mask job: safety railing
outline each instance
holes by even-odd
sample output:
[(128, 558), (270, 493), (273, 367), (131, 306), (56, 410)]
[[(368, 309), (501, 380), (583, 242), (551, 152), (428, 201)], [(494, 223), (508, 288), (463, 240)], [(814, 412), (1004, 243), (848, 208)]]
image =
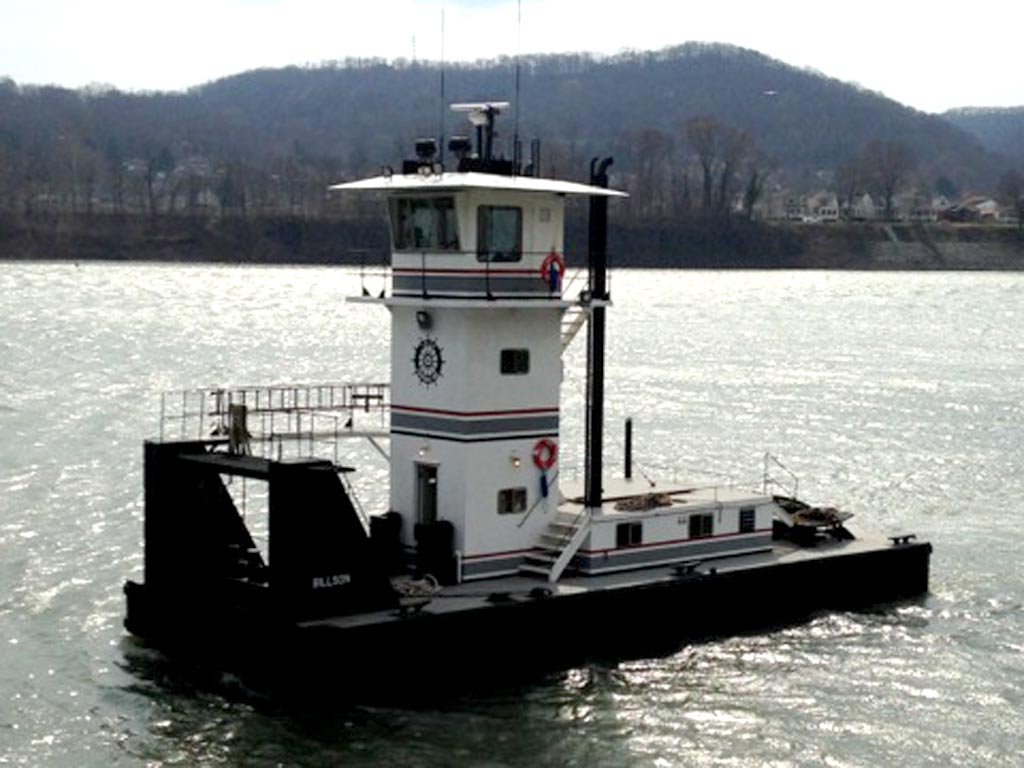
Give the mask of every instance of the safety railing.
[(338, 464), (340, 440), (351, 437), (387, 437), (390, 427), (390, 386), (385, 383), (335, 383), (197, 389), (163, 393), (161, 397), (159, 435), (161, 440), (225, 440), (235, 451), (270, 458), (309, 456), (328, 459)]
[[(510, 299), (521, 293), (525, 297), (536, 299), (550, 298), (577, 301), (585, 296), (588, 271), (585, 267), (566, 269), (563, 255), (556, 257), (562, 267), (556, 265), (557, 279), (551, 278), (551, 266), (547, 261), (552, 251), (522, 251), (516, 261), (493, 258), (480, 258), (476, 251), (402, 251), (393, 255), (394, 264), (362, 265), (359, 270), (361, 296), (372, 299), (384, 299), (395, 295), (414, 296), (425, 299), (451, 297), (453, 293), (468, 297)], [(451, 256), (461, 260), (461, 267), (452, 266)], [(462, 287), (452, 288), (453, 280), (465, 281)]]
[[(776, 457), (767, 451), (764, 456), (763, 489), (763, 493), (768, 494), (770, 489), (777, 489), (784, 495), (794, 499), (798, 498), (799, 480), (797, 476)], [(785, 475), (785, 481), (781, 480), (775, 475), (780, 472)]]

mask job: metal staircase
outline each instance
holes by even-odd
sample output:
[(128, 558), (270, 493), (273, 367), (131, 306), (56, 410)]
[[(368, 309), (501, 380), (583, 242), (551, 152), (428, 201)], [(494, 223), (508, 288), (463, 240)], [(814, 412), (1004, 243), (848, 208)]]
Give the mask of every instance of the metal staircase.
[(526, 562), (520, 566), (519, 571), (524, 574), (544, 576), (549, 583), (557, 582), (586, 538), (590, 527), (590, 516), (588, 510), (577, 513), (560, 510), (541, 536), (541, 545), (525, 557)]

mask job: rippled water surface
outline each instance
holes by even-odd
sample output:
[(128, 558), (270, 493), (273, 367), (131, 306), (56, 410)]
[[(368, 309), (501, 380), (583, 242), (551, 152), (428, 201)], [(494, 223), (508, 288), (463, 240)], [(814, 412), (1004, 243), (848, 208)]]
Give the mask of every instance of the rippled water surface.
[[(918, 602), (865, 613), (824, 615), (804, 625), (684, 647), (671, 657), (586, 667), (424, 707), (307, 708), (268, 700), (229, 677), (213, 679), (179, 668), (124, 635), (122, 581), (141, 577), (141, 439), (156, 432), (159, 391), (193, 386), (388, 378), (386, 310), (343, 303), (360, 288), (357, 274), (342, 269), (0, 264), (0, 764), (79, 766), (134, 765), (680, 766), (685, 765), (1021, 765), (1024, 752), (1024, 574), (1020, 563), (1024, 478), (1024, 277), (1014, 274), (925, 274), (618, 272), (613, 281), (615, 308), (610, 312), (609, 463), (620, 462), (619, 421), (635, 416), (637, 456), (647, 474), (758, 483), (766, 449), (798, 472), (802, 496), (852, 509), (855, 531), (916, 532), (935, 543), (930, 596)], [(579, 463), (569, 445), (580, 437), (582, 339), (569, 351), (564, 389), (566, 464)], [(368, 504), (381, 503), (384, 469), (371, 453), (360, 453), (361, 494)]]

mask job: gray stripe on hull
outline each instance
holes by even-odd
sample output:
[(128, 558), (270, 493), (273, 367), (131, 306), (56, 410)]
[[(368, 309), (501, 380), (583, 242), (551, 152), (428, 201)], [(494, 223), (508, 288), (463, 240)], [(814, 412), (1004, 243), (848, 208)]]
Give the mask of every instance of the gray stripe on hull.
[(577, 561), (581, 570), (592, 572), (629, 567), (638, 567), (666, 561), (679, 561), (704, 556), (722, 556), (742, 551), (771, 548), (771, 533), (765, 535), (710, 541), (699, 541), (682, 543), (676, 546), (661, 548), (634, 549), (626, 548), (595, 554), (581, 553), (577, 554)]
[(393, 430), (411, 430), (423, 432), (438, 432), (461, 436), (477, 436), (487, 434), (501, 434), (525, 432), (557, 432), (559, 423), (559, 414), (485, 418), (465, 419), (405, 412), (391, 410), (391, 426)]
[(421, 295), (425, 290), (427, 294), (436, 293), (462, 293), (486, 295), (489, 289), (490, 293), (533, 294), (544, 296), (558, 295), (551, 293), (548, 283), (539, 277), (521, 276), (502, 276), (494, 273), (490, 277), (477, 275), (470, 276), (432, 275), (393, 275), (393, 292), (397, 295)]
[(462, 579), (468, 579), (484, 578), (512, 572), (516, 572), (525, 559), (522, 554), (508, 557), (496, 558), (478, 562), (469, 562), (463, 561), (462, 568)]

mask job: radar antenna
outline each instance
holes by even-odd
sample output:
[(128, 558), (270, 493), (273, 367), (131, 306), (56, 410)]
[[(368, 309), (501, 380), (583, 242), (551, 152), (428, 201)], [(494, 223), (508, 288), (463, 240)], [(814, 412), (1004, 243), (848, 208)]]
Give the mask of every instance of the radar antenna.
[(476, 130), (477, 153), (482, 160), (487, 161), (493, 159), (494, 122), (497, 115), (511, 106), (509, 102), (496, 102), (455, 103), (450, 106), (452, 111), (467, 114), (469, 120)]

